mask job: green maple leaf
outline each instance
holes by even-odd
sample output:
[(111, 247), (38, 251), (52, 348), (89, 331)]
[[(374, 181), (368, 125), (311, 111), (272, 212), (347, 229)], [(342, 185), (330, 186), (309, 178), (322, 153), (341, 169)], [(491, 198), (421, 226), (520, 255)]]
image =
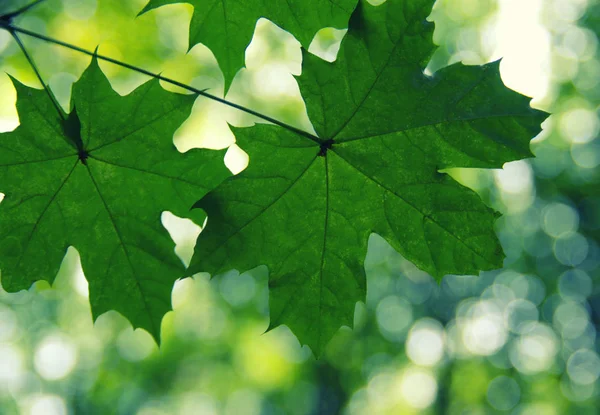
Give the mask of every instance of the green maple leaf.
[(336, 63), (330, 64), (306, 53), (299, 84), (319, 139), (264, 125), (235, 130), (237, 141), (250, 154), (250, 165), (243, 173), (229, 179), (197, 203), (208, 215), (207, 227), (199, 236), (189, 272), (207, 271), (214, 274), (234, 267), (245, 270), (265, 263), (270, 271), (271, 328), (284, 323), (318, 355), (341, 324), (351, 326), (356, 302), (365, 298), (366, 283), (363, 263), (370, 233), (380, 233), (400, 254), (439, 279), (445, 274), (469, 274), (502, 267), (503, 253), (493, 229), (498, 214), (486, 206), (474, 192), (460, 185), (439, 169), (454, 167), (500, 168), (504, 162), (530, 157), (529, 140), (538, 133), (545, 114), (531, 109), (527, 98), (505, 88), (500, 78), (498, 62), (483, 66), (453, 65), (428, 78), (422, 72), (436, 48), (432, 42), (433, 24), (426, 21), (435, 0), (390, 0), (376, 8), (362, 1), (353, 15)]
[(224, 74), (226, 89), (238, 70), (244, 66), (244, 52), (251, 40), (257, 20), (263, 17), (268, 19), (294, 35), (307, 48), (317, 31), (325, 27), (346, 28), (349, 17), (356, 6), (357, 0), (288, 0), (284, 1), (274, 0), (151, 0), (141, 12), (143, 13), (163, 5), (186, 2), (194, 6), (194, 12), (190, 26), (189, 48), (198, 43), (203, 43), (213, 52)]
[[(94, 59), (73, 89), (74, 108), (64, 123), (46, 92), (26, 87), (14, 80), (18, 95), (17, 106), (21, 124), (15, 131), (0, 135), (0, 190), (6, 194), (0, 206), (0, 267), (3, 287), (8, 291), (27, 289), (37, 280), (53, 281), (68, 247), (73, 246), (79, 250), (84, 272), (89, 283), (90, 302), (94, 318), (109, 310), (117, 310), (130, 320), (134, 327), (146, 328), (159, 342), (161, 317), (171, 309), (171, 293), (173, 282), (184, 274), (184, 266), (174, 252), (174, 244), (161, 223), (161, 212), (168, 210), (179, 216), (190, 217), (190, 209), (198, 194), (204, 194), (228, 175), (222, 161), (222, 152), (195, 150), (180, 155), (172, 143), (173, 133), (190, 114), (195, 96), (174, 94), (164, 91), (156, 80), (149, 82), (122, 98), (112, 88)], [(204, 217), (192, 214), (193, 219), (200, 220)]]

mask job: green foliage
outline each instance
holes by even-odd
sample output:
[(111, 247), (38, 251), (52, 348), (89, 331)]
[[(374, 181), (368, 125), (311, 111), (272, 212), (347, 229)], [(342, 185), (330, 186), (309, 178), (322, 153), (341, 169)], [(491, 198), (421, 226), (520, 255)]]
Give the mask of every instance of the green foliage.
[[(244, 270), (266, 263), (270, 272), (271, 327), (286, 323), (318, 356), (340, 325), (352, 325), (355, 303), (366, 298), (364, 263), (369, 235), (377, 232), (411, 262), (439, 279), (446, 274), (469, 274), (502, 267), (503, 253), (493, 229), (498, 214), (484, 204), (474, 192), (458, 184), (441, 170), (453, 167), (500, 168), (504, 162), (530, 157), (529, 140), (538, 133), (545, 114), (531, 109), (526, 98), (503, 87), (496, 62), (482, 67), (454, 65), (428, 77), (422, 71), (434, 53), (433, 24), (427, 22), (434, 0), (389, 0), (378, 8), (362, 0), (350, 16), (354, 1), (293, 1), (282, 3), (216, 0), (212, 2), (196, 1), (189, 43), (203, 42), (214, 51), (228, 83), (243, 63), (243, 53), (258, 17), (268, 17), (296, 35), (305, 47), (319, 28), (330, 25), (341, 27), (351, 20), (336, 63), (331, 64), (304, 52), (303, 73), (298, 82), (317, 136), (263, 116), (279, 125), (235, 130), (239, 145), (251, 155), (249, 169), (218, 186), (229, 174), (221, 162), (222, 154), (198, 149), (179, 155), (170, 138), (189, 113), (195, 96), (173, 95), (162, 90), (155, 79), (124, 98), (114, 92), (95, 61), (73, 88), (73, 108), (68, 117), (55, 107), (51, 95), (17, 85), (21, 128), (2, 136), (0, 180), (7, 199), (0, 205), (2, 283), (10, 291), (27, 288), (40, 278), (52, 282), (68, 245), (80, 250), (84, 272), (90, 284), (90, 300), (94, 317), (112, 308), (122, 313), (137, 327), (143, 327), (159, 339), (161, 318), (169, 310), (172, 283), (186, 273), (173, 251), (174, 244), (160, 223), (160, 213), (167, 210), (200, 223), (205, 216), (189, 209), (194, 203), (208, 214), (208, 228), (200, 235), (187, 276), (204, 270), (216, 274), (235, 267)], [(176, 1), (152, 0), (143, 11)], [(257, 115), (251, 110), (220, 100), (238, 109)], [(149, 74), (143, 70), (112, 60), (117, 64)], [(5, 29), (16, 30), (10, 23), (2, 23)]]
[[(170, 300), (173, 283), (185, 270), (174, 252), (174, 243), (160, 221), (161, 212), (168, 210), (180, 216), (190, 216), (189, 207), (195, 199), (227, 176), (221, 153), (197, 149), (181, 155), (171, 142), (174, 131), (189, 115), (195, 97), (167, 93), (153, 80), (125, 97), (118, 96), (94, 60), (73, 89), (73, 109), (66, 122), (62, 121), (47, 94), (14, 82), (18, 92), (17, 106), (22, 125), (13, 132), (1, 134), (0, 179), (5, 197), (0, 208), (2, 285), (8, 292), (26, 289), (37, 280), (53, 281), (67, 249), (71, 245), (79, 249), (85, 274), (89, 284), (92, 311), (94, 318), (109, 310), (117, 310), (129, 319), (134, 326), (146, 329), (159, 341), (161, 319), (171, 309)], [(200, 214), (191, 214), (197, 221), (203, 219)]]
[(379, 233), (403, 256), (438, 279), (447, 274), (469, 274), (502, 267), (503, 253), (492, 227), (497, 216), (472, 192), (438, 170), (453, 167), (501, 167), (502, 163), (530, 156), (529, 140), (538, 133), (545, 114), (531, 109), (526, 98), (503, 87), (496, 63), (480, 67), (454, 65), (429, 78), (422, 71), (436, 48), (432, 41), (433, 25), (426, 21), (434, 0), (409, 1), (389, 0), (378, 8), (362, 1), (350, 20), (349, 30), (333, 65), (306, 53), (299, 83), (319, 139), (269, 126), (234, 130), (239, 144), (250, 154), (250, 168), (222, 184), (197, 204), (207, 212), (209, 219), (206, 230), (200, 235), (188, 274), (203, 271), (218, 274), (232, 267), (247, 269), (266, 263), (270, 271), (271, 328), (284, 323), (318, 355), (341, 324), (352, 326), (355, 303), (364, 299), (366, 290), (364, 265), (369, 234)]
[[(290, 0), (286, 1), (254, 0), (187, 0), (186, 2), (194, 6), (194, 12), (190, 26), (190, 34), (189, 38), (190, 48), (197, 43), (202, 43), (209, 47), (217, 59), (224, 74), (226, 87), (230, 83), (237, 71), (244, 66), (244, 52), (252, 37), (256, 23), (259, 18), (267, 18), (291, 33), (307, 48), (318, 30), (325, 27), (343, 28), (347, 26), (348, 19), (357, 4), (356, 0)], [(183, 0), (151, 0), (141, 13), (164, 5), (183, 2)]]

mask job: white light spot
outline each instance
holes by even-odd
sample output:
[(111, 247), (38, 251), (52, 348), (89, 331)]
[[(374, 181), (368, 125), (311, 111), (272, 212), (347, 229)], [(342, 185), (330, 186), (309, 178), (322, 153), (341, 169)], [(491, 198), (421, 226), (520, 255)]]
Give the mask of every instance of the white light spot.
[(201, 228), (191, 220), (186, 218), (181, 218), (167, 211), (166, 211), (161, 214), (161, 221), (166, 230), (168, 231), (171, 238), (175, 243), (175, 253), (187, 267), (191, 260), (194, 251), (194, 247), (199, 234), (200, 234)]
[(444, 353), (444, 330), (440, 323), (435, 320), (427, 318), (417, 321), (410, 331), (408, 337), (406, 344), (406, 352), (409, 358), (416, 364), (424, 366), (434, 366), (440, 362)]
[(530, 327), (523, 328), (522, 332), (527, 334), (522, 334), (516, 341), (512, 342), (509, 354), (510, 361), (516, 369), (525, 374), (534, 374), (548, 370), (554, 361), (555, 356), (558, 350), (557, 340), (553, 330), (543, 323), (536, 322), (530, 323)]
[(329, 27), (321, 29), (317, 32), (310, 45), (308, 51), (324, 60), (331, 62), (335, 61), (343, 39), (348, 29), (337, 29)]
[(541, 13), (544, 8), (542, 0), (506, 0), (499, 3), (500, 8), (497, 18), (498, 23), (496, 31), (497, 49), (493, 56), (503, 57), (501, 64), (502, 79), (508, 87), (528, 96), (537, 97), (542, 97), (546, 95), (549, 89), (550, 82), (549, 71), (550, 50), (552, 43), (551, 37), (541, 20)]
[(249, 162), (249, 158), (248, 154), (235, 144), (232, 144), (228, 149), (226, 153), (224, 161), (226, 166), (234, 175), (238, 174), (242, 171), (247, 167)]
[(497, 184), (503, 191), (512, 194), (517, 194), (528, 193), (531, 191), (533, 183), (533, 173), (531, 168), (527, 162), (521, 160), (519, 161), (511, 162), (504, 165), (502, 170), (498, 170), (494, 171)]
[(79, 252), (74, 249), (73, 247), (69, 247), (69, 251), (74, 250), (74, 254), (76, 255), (76, 259), (74, 263), (73, 278), (73, 286), (76, 292), (80, 295), (85, 298), (89, 298), (89, 285), (83, 271), (80, 257)]
[(26, 409), (21, 413), (28, 415), (67, 415), (68, 411), (64, 400), (59, 396), (51, 394), (42, 394), (38, 395), (35, 395), (26, 400), (23, 405)]
[(424, 409), (430, 406), (435, 400), (437, 393), (437, 382), (433, 375), (428, 371), (422, 369), (412, 368), (406, 371), (402, 376), (400, 383), (400, 392), (404, 400), (412, 407), (418, 409)]
[(58, 334), (53, 334), (44, 338), (37, 347), (34, 357), (34, 365), (37, 372), (46, 380), (58, 380), (67, 376), (73, 369), (77, 361), (77, 348), (72, 344), (68, 338)]
[(467, 350), (473, 354), (486, 356), (491, 355), (498, 351), (505, 343), (507, 339), (507, 332), (504, 325), (504, 319), (503, 314), (498, 305), (491, 301), (482, 301), (473, 305), (469, 310), (469, 314), (470, 318), (464, 320), (467, 321), (462, 328), (462, 340)]
[(261, 18), (256, 23), (254, 35), (251, 42), (245, 52), (245, 58), (246, 68), (251, 70), (258, 69), (273, 65), (277, 65), (282, 66), (283, 71), (298, 75), (301, 73), (301, 65), (302, 59), (300, 43), (291, 34), (265, 18)]
[(595, 111), (583, 108), (576, 108), (568, 111), (561, 116), (559, 123), (559, 127), (564, 137), (569, 141), (573, 143), (587, 143), (594, 139), (600, 132), (600, 121)]
[(375, 407), (378, 411), (382, 411), (387, 407), (393, 405), (395, 398), (394, 394), (389, 392), (393, 391), (393, 386), (395, 379), (393, 375), (389, 373), (379, 373), (368, 382), (367, 393), (369, 399), (369, 403)]

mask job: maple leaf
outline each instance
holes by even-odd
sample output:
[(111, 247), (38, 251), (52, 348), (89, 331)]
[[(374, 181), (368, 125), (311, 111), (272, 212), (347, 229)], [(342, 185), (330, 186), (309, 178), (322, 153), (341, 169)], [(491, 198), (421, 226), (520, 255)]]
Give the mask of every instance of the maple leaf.
[(435, 0), (389, 0), (377, 8), (362, 0), (353, 15), (336, 62), (332, 64), (306, 53), (299, 84), (319, 139), (266, 125), (234, 130), (239, 144), (251, 155), (248, 169), (226, 181), (195, 204), (208, 214), (208, 225), (199, 237), (188, 273), (206, 271), (215, 274), (231, 268), (248, 269), (265, 263), (270, 271), (270, 328), (284, 323), (318, 355), (341, 324), (351, 326), (356, 302), (365, 298), (366, 283), (363, 262), (371, 232), (383, 236), (399, 253), (438, 279), (447, 274), (467, 274), (502, 267), (503, 253), (493, 229), (498, 214), (486, 206), (475, 193), (439, 170), (451, 167), (501, 167), (504, 162), (530, 157), (529, 140), (538, 133), (545, 114), (530, 108), (527, 98), (505, 88), (500, 78), (498, 62), (479, 67), (455, 64), (427, 78), (422, 72), (436, 48), (432, 40), (433, 24), (426, 20)]
[(117, 310), (130, 320), (134, 327), (146, 328), (159, 342), (161, 317), (171, 309), (171, 292), (174, 281), (184, 275), (184, 266), (174, 252), (174, 244), (161, 223), (161, 212), (168, 210), (179, 216), (202, 220), (203, 216), (188, 212), (194, 201), (229, 175), (222, 161), (223, 153), (196, 149), (181, 155), (172, 143), (173, 133), (189, 115), (196, 96), (169, 93), (162, 89), (155, 79), (122, 98), (112, 88), (94, 59), (73, 89), (74, 108), (63, 122), (45, 91), (31, 89), (13, 80), (17, 93), (17, 107), (21, 124), (15, 131), (0, 135), (0, 190), (6, 194), (0, 206), (0, 265), (3, 287), (8, 291), (27, 289), (37, 280), (53, 281), (68, 247), (72, 245), (79, 250), (83, 269), (89, 284), (89, 296), (94, 319), (108, 310)]
[(190, 25), (190, 33), (189, 40), (190, 48), (197, 43), (202, 43), (209, 47), (215, 56), (224, 74), (226, 89), (239, 69), (244, 66), (244, 52), (251, 40), (257, 20), (263, 17), (268, 19), (294, 35), (307, 48), (317, 31), (325, 27), (346, 28), (349, 17), (356, 6), (357, 0), (291, 0), (283, 1), (261, 0), (151, 0), (140, 14), (164, 5), (186, 2), (194, 6), (194, 12)]

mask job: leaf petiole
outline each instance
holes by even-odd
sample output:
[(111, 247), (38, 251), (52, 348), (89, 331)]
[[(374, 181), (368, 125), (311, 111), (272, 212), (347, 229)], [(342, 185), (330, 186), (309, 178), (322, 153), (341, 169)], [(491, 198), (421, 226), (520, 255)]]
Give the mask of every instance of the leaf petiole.
[(58, 103), (54, 95), (44, 81), (38, 68), (30, 54), (28, 52), (18, 35), (15, 31), (9, 30), (9, 31), (17, 43), (23, 53), (29, 64), (35, 73), (37, 78), (46, 92), (57, 111), (60, 117), (64, 121), (66, 118), (64, 112)]
[(143, 74), (189, 91), (246, 113), (257, 117), (263, 120), (279, 126), (309, 139), (320, 145), (323, 140), (318, 137), (305, 131), (253, 110), (227, 100), (205, 92), (207, 90), (201, 90), (185, 84), (124, 62), (119, 61), (62, 41), (25, 29), (16, 26), (4, 21), (0, 21), (0, 27), (12, 33), (19, 33), (82, 53), (90, 56), (94, 56), (99, 59)]
[(15, 11), (2, 16), (0, 16), (0, 20), (3, 21), (8, 22), (10, 23), (12, 19), (28, 11), (34, 7), (45, 1), (46, 0), (37, 0), (33, 2), (20, 8)]

